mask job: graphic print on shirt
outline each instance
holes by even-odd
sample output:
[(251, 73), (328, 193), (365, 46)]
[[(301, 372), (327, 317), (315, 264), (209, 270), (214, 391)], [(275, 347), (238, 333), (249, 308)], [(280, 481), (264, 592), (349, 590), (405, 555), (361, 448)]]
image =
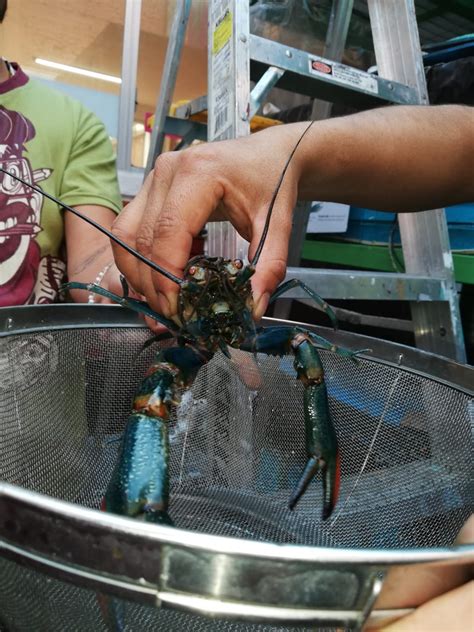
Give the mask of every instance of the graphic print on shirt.
[[(64, 263), (54, 257), (47, 256), (41, 260), (40, 248), (35, 238), (41, 230), (40, 222), (43, 199), (41, 195), (4, 173), (0, 173), (0, 306), (33, 303), (50, 302), (55, 299), (58, 285), (64, 273)], [(31, 121), (18, 112), (9, 110), (0, 105), (0, 165), (11, 173), (35, 185), (49, 177), (53, 171), (48, 168), (33, 169), (29, 160), (24, 154), (28, 149), (24, 146), (35, 137), (36, 131)], [(60, 270), (54, 270), (55, 274), (46, 276), (46, 280), (38, 277), (38, 270), (54, 266), (57, 260)], [(59, 281), (54, 277), (59, 275)]]

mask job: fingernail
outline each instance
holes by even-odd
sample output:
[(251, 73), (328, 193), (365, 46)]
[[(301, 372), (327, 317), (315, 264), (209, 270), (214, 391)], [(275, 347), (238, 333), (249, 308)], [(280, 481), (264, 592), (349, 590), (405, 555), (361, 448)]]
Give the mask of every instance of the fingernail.
[(264, 292), (257, 300), (253, 311), (255, 320), (258, 321), (263, 317), (267, 309), (269, 303), (270, 297), (270, 293)]
[(171, 306), (167, 296), (160, 294), (158, 298), (159, 307), (161, 313), (164, 317), (168, 318), (172, 317)]
[(170, 320), (177, 312), (177, 296), (173, 295), (169, 296), (169, 295), (160, 294), (158, 298), (160, 309), (161, 314)]

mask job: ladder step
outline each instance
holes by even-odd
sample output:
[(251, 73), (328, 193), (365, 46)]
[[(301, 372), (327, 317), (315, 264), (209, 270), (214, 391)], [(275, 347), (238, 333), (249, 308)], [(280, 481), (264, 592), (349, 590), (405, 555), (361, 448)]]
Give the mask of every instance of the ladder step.
[(257, 82), (270, 65), (286, 70), (277, 83), (277, 87), (331, 102), (339, 102), (357, 107), (373, 107), (385, 103), (406, 104), (419, 104), (419, 96), (414, 88), (370, 74), (340, 63), (254, 35), (250, 35), (250, 79)]
[[(446, 300), (446, 280), (440, 277), (436, 278), (408, 274), (377, 272), (370, 272), (354, 270), (335, 270), (292, 267), (288, 267), (285, 281), (297, 278), (326, 299), (371, 300), (441, 301)], [(307, 295), (299, 288), (294, 288), (285, 293), (284, 298), (306, 299)]]

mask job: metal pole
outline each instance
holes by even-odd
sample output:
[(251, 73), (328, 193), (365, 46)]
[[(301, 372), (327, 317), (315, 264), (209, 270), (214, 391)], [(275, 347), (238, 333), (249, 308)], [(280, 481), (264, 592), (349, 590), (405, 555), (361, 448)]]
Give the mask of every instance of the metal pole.
[[(324, 50), (322, 56), (338, 62), (342, 60), (347, 38), (353, 7), (353, 0), (334, 0), (332, 7), (326, 38)], [(330, 117), (332, 107), (332, 103), (318, 99), (314, 99), (312, 113), (312, 120), (323, 120)]]
[[(332, 7), (327, 31), (323, 57), (336, 61), (341, 61), (345, 47), (353, 6), (353, 0), (334, 0)], [(301, 254), (306, 235), (311, 206), (308, 202), (299, 202), (294, 211), (292, 230), (289, 243), (288, 260), (288, 266), (299, 266), (301, 262)], [(311, 120), (324, 120), (331, 116), (332, 103), (318, 99), (313, 100)], [(289, 300), (277, 301), (274, 310), (274, 316), (286, 320), (290, 314), (292, 302)]]
[[(407, 273), (446, 278), (447, 302), (439, 303), (410, 303), (417, 347), (464, 362), (466, 358), (462, 328), (446, 219), (444, 209), (438, 209), (434, 211), (400, 214), (399, 219), (402, 245)], [(401, 82), (418, 89), (420, 106), (429, 104), (414, 4), (414, 0), (368, 0), (368, 5), (379, 74), (385, 78)]]
[[(250, 87), (249, 64), (249, 2), (242, 0), (210, 0), (208, 11), (208, 141), (241, 137), (249, 134)], [(247, 259), (248, 242), (241, 238), (229, 222), (208, 223), (208, 238), (206, 247), (209, 254), (223, 256), (227, 258)]]
[(157, 156), (161, 153), (162, 149), (165, 132), (165, 121), (168, 114), (173, 96), (183, 46), (191, 7), (191, 0), (178, 0), (172, 26), (170, 31), (166, 56), (161, 82), (162, 88), (160, 92), (156, 107), (148, 157), (145, 173), (145, 177), (153, 167)]
[(131, 165), (132, 129), (134, 118), (136, 94), (136, 83), (139, 43), (140, 32), (141, 0), (126, 0), (123, 40), (122, 63), (122, 70), (121, 74), (122, 80), (119, 105), (118, 124), (117, 169), (122, 170), (129, 170)]

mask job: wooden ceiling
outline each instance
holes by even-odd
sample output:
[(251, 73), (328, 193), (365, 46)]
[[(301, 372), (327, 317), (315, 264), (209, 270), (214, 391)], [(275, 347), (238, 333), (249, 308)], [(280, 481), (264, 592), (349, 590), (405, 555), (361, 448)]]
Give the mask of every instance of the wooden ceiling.
[[(117, 76), (121, 76), (123, 28), (125, 8), (125, 0), (95, 0), (91, 2), (72, 0), (10, 0), (6, 16), (0, 28), (0, 55), (17, 62), (28, 72), (54, 80), (118, 94), (120, 86), (102, 81), (49, 69), (36, 64), (33, 60), (37, 57)], [(137, 84), (137, 103), (136, 120), (143, 121), (144, 112), (154, 111), (157, 98), (168, 39), (168, 33), (175, 7), (175, 0), (142, 0), (141, 30)], [(181, 66), (176, 85), (175, 100), (198, 97), (207, 92), (207, 0), (194, 0)]]
[[(54, 80), (118, 94), (120, 89), (117, 85), (44, 68), (34, 63), (35, 56), (117, 76), (121, 75), (123, 27), (126, 0), (9, 0), (8, 12), (0, 29), (0, 54), (11, 60), (18, 61), (26, 71)], [(141, 32), (138, 71), (136, 120), (143, 122), (145, 112), (154, 111), (157, 99), (168, 39), (169, 30), (175, 8), (175, 0), (142, 0)], [(207, 0), (193, 0), (191, 14), (174, 99), (193, 99), (207, 92)], [(422, 42), (425, 44), (472, 31), (474, 16), (472, 0), (417, 0), (416, 5)], [(289, 45), (303, 46), (302, 33), (310, 27), (312, 46), (320, 46), (314, 53), (322, 52), (330, 4), (330, 0), (314, 0), (305, 6), (313, 6), (319, 21), (309, 25), (306, 13), (297, 10), (300, 0), (290, 0), (274, 4), (275, 8), (288, 6), (296, 17), (305, 18), (301, 24), (297, 20), (284, 39), (294, 37), (297, 41), (285, 41)], [(356, 0), (348, 40), (349, 52), (371, 51), (370, 28), (365, 0)], [(348, 63), (365, 67), (370, 64), (368, 60), (343, 59)], [(253, 6), (252, 10), (257, 16), (261, 6), (272, 4), (262, 2)], [(280, 30), (272, 20), (266, 28)], [(272, 33), (258, 33), (271, 38)]]

